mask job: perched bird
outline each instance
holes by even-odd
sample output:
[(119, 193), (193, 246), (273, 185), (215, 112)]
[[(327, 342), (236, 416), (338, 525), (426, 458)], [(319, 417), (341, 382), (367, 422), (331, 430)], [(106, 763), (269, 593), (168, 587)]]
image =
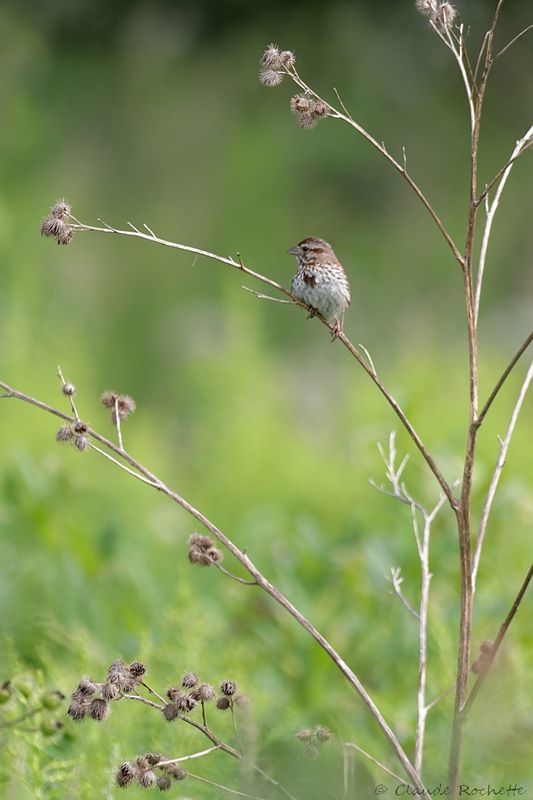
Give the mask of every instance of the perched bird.
[(297, 257), (298, 268), (291, 285), (291, 290), (293, 295), (311, 307), (311, 316), (317, 312), (332, 326), (332, 334), (335, 338), (342, 330), (344, 313), (351, 300), (349, 283), (345, 272), (330, 245), (322, 239), (315, 237), (307, 237), (287, 252)]

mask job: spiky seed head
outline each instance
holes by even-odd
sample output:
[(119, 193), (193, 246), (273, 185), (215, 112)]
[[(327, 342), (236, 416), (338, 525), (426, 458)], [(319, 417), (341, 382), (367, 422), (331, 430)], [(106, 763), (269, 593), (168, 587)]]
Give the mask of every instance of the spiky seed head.
[(58, 430), (56, 434), (56, 441), (62, 443), (69, 443), (73, 441), (74, 435), (72, 430), (69, 425), (65, 425)]
[(114, 404), (112, 411), (112, 421), (116, 426), (117, 420), (117, 415), (120, 420), (125, 419), (136, 411), (136, 402), (130, 395), (118, 395)]
[(126, 671), (126, 666), (121, 659), (115, 659), (111, 664), (108, 669), (108, 678), (109, 682), (116, 683), (123, 677)]
[(313, 734), (315, 739), (318, 744), (323, 744), (331, 739), (333, 734), (326, 726), (322, 725), (316, 725), (313, 730)]
[(430, 19), (434, 20), (436, 17), (438, 8), (437, 4), (437, 0), (416, 0), (415, 5), (420, 14)]
[(260, 76), (260, 82), (265, 86), (269, 88), (278, 86), (282, 83), (283, 79), (283, 75), (279, 72), (272, 69), (266, 69), (261, 71)]
[(146, 667), (143, 663), (139, 661), (135, 661), (130, 664), (129, 668), (129, 673), (134, 677), (139, 678), (143, 676), (146, 672)]
[(83, 452), (87, 449), (89, 445), (89, 441), (87, 437), (85, 436), (77, 436), (75, 440), (75, 445), (77, 449), (81, 452)]
[(116, 782), (118, 786), (122, 788), (127, 786), (133, 782), (136, 778), (137, 772), (135, 765), (127, 761), (122, 764), (119, 768), (116, 774)]
[(320, 118), (328, 114), (329, 108), (328, 104), (321, 100), (315, 102), (315, 104), (313, 109), (313, 113), (315, 116)]
[(227, 696), (230, 697), (234, 695), (237, 689), (236, 683), (232, 680), (227, 679), (222, 682), (220, 688), (222, 693)]
[(299, 127), (305, 130), (309, 130), (314, 128), (317, 123), (317, 119), (312, 112), (304, 112), (297, 115), (297, 119)]
[(311, 102), (310, 98), (304, 95), (295, 95), (291, 98), (290, 105), (291, 111), (296, 114), (307, 112), (311, 110)]
[(104, 407), (110, 408), (114, 408), (116, 400), (118, 399), (118, 393), (110, 390), (107, 390), (102, 393), (101, 398), (101, 402)]
[[(195, 673), (191, 672), (187, 672), (183, 677), (182, 682), (182, 686), (186, 688), (192, 688), (198, 684), (198, 678)], [(211, 545), (211, 540), (209, 540), (209, 545)], [(202, 537), (207, 539), (209, 537)], [(192, 536), (190, 540), (192, 540)], [(195, 536), (195, 534), (192, 535)]]
[(138, 756), (135, 761), (136, 768), (140, 771), (144, 771), (148, 769), (150, 766), (145, 754)]
[(311, 730), (309, 729), (302, 729), (296, 734), (296, 738), (297, 738), (302, 741), (306, 742), (310, 740), (311, 740), (312, 736), (313, 735)]
[(72, 209), (70, 204), (61, 198), (51, 207), (50, 212), (51, 216), (56, 219), (63, 220), (67, 219), (70, 214)]
[(101, 698), (96, 698), (91, 701), (89, 708), (89, 713), (91, 718), (97, 721), (104, 721), (109, 717), (110, 711), (109, 703), (105, 699)]
[(90, 679), (88, 676), (83, 676), (80, 681), (76, 689), (76, 693), (82, 696), (88, 697), (94, 694), (96, 690), (96, 686)]
[(175, 687), (171, 687), (167, 690), (166, 694), (168, 698), (171, 702), (176, 702), (183, 694), (183, 693), (179, 688)]
[(451, 29), (457, 16), (457, 11), (451, 3), (448, 2), (444, 2), (439, 5), (435, 22), (437, 26), (443, 33)]
[(162, 757), (160, 753), (152, 752), (150, 752), (145, 754), (145, 756), (150, 766), (156, 766), (162, 759)]
[(149, 788), (157, 785), (157, 777), (152, 770), (146, 770), (139, 775), (138, 780), (139, 785), (145, 788)]
[(215, 688), (211, 685), (206, 683), (200, 685), (191, 691), (189, 695), (191, 697), (198, 702), (207, 702), (215, 698)]
[(116, 685), (112, 683), (107, 683), (102, 686), (101, 693), (101, 697), (105, 700), (110, 701), (114, 700), (118, 697), (119, 691)]
[(270, 44), (266, 49), (262, 56), (261, 61), (261, 66), (265, 68), (275, 69), (279, 69), (281, 66), (280, 55), (278, 47), (274, 44)]
[(76, 388), (74, 384), (70, 382), (65, 382), (62, 386), (62, 391), (64, 395), (72, 397), (76, 394)]
[(229, 709), (231, 706), (231, 701), (229, 697), (225, 696), (222, 696), (217, 699), (216, 706), (216, 708), (223, 711)]
[(79, 722), (83, 720), (87, 714), (88, 709), (87, 704), (83, 702), (78, 700), (74, 700), (70, 705), (67, 711), (67, 713), (74, 721)]
[(287, 50), (281, 52), (279, 56), (279, 60), (284, 68), (288, 70), (294, 66), (295, 62), (295, 56), (293, 52)]
[(175, 765), (172, 771), (172, 775), (176, 781), (182, 781), (186, 779), (188, 774), (186, 770), (182, 767)]
[(179, 717), (180, 711), (176, 703), (168, 703), (163, 709), (163, 715), (166, 720), (170, 722)]
[(171, 778), (167, 775), (163, 775), (158, 778), (157, 783), (158, 788), (162, 791), (168, 791), (171, 787)]

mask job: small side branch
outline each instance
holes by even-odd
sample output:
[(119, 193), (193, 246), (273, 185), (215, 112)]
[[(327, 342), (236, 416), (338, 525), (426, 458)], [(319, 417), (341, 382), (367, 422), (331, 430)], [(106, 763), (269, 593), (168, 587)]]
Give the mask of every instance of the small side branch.
[(533, 360), (522, 385), (510, 419), (508, 427), (504, 438), (500, 440), (500, 447), (498, 456), (482, 511), (473, 556), (471, 577), (472, 591), (475, 592), (477, 576), (487, 526), (498, 484), (505, 464), (508, 451), (518, 418), (520, 412), (529, 387), (533, 379)]
[(500, 627), (483, 670), (479, 675), (473, 687), (462, 712), (464, 717), (467, 716), (493, 664), (504, 638), (513, 619), (516, 614), (527, 589), (533, 577), (533, 564), (529, 570), (508, 614)]
[(481, 426), (486, 415), (493, 402), (513, 369), (529, 346), (533, 341), (533, 331), (529, 335), (519, 348), (500, 377), (478, 416), (476, 423), (477, 427)]

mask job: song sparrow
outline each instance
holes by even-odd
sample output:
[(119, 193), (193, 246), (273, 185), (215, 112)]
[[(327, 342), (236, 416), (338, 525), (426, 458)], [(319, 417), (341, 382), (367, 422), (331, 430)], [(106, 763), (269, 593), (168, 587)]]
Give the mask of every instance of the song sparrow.
[(351, 299), (348, 279), (344, 270), (330, 245), (322, 239), (315, 237), (307, 237), (287, 252), (296, 256), (298, 264), (298, 270), (292, 281), (291, 288), (293, 295), (311, 307), (311, 314), (319, 312), (332, 327), (332, 334), (335, 338), (342, 330), (344, 313), (349, 304)]

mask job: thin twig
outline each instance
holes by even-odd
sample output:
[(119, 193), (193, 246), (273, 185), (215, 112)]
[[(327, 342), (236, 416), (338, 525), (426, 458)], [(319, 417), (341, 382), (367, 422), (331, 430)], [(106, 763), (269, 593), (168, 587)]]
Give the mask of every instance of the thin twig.
[(401, 568), (391, 568), (391, 577), (386, 579), (392, 584), (394, 592), (407, 610), (412, 615), (419, 621), (420, 619), (418, 612), (412, 607), (403, 593), (401, 588), (401, 584), (404, 580), (400, 573), (401, 573)]
[(378, 766), (388, 774), (397, 780), (402, 784), (404, 784), (404, 779), (398, 775), (393, 771), (376, 759), (358, 745), (352, 742), (345, 742), (344, 745), (345, 748), (353, 748), (363, 755), (373, 763)]
[[(76, 419), (76, 421), (80, 419), (74, 399), (73, 394), (68, 394), (68, 398), (72, 412)], [(63, 387), (65, 387), (67, 382), (65, 380), (60, 366), (58, 365), (57, 369), (57, 373)]]
[(494, 60), (498, 58), (502, 55), (515, 43), (524, 35), (528, 32), (533, 29), (533, 23), (524, 29), (519, 33), (512, 39), (501, 49), (498, 52), (494, 57)]
[(497, 488), (506, 459), (508, 451), (519, 414), (530, 384), (533, 379), (533, 360), (521, 386), (519, 394), (512, 412), (505, 436), (500, 442), (500, 447), (498, 456), (482, 511), (473, 555), (471, 580), (473, 593), (475, 592), (477, 575), (488, 522)]
[(533, 141), (533, 124), (523, 137), (517, 141), (515, 147), (499, 181), (493, 200), (490, 204), (486, 219), (482, 240), (479, 258), (476, 278), (475, 297), (475, 324), (477, 325), (483, 280), (489, 241), (491, 234), (495, 215), (498, 209), (502, 193), (515, 161)]
[(242, 584), (251, 586), (258, 585), (256, 580), (247, 580), (235, 575), (229, 571), (224, 568), (219, 562), (213, 562), (213, 565), (224, 574), (234, 580)]
[(501, 646), (502, 642), (513, 619), (518, 610), (523, 597), (533, 576), (533, 564), (529, 570), (508, 614), (500, 627), (482, 671), (478, 676), (465, 705), (463, 711), (463, 716), (467, 716), (494, 662), (494, 660)]
[(198, 752), (184, 756), (179, 757), (171, 759), (166, 759), (158, 762), (154, 767), (161, 767), (179, 763), (194, 759), (199, 758), (219, 750), (220, 748), (216, 745)]
[(533, 330), (519, 348), (502, 374), (496, 384), (479, 414), (477, 420), (478, 427), (481, 425), (488, 411), (509, 375), (526, 350), (533, 341)]

